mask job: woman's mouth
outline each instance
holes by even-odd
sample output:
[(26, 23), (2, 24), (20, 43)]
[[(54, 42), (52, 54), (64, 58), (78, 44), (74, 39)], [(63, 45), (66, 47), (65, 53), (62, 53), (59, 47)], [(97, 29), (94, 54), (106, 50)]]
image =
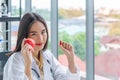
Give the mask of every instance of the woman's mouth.
[(42, 43), (37, 43), (34, 45), (41, 46), (42, 46)]

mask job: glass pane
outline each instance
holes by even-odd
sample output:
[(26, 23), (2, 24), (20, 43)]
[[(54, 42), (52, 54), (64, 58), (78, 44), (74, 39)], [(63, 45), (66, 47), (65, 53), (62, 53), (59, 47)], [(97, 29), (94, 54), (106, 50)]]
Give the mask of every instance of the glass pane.
[[(22, 13), (25, 11), (25, 1), (22, 0), (19, 0), (16, 2), (16, 0), (11, 0), (11, 9), (9, 13), (9, 15), (14, 16), (14, 17), (19, 17), (20, 16), (20, 1), (21, 1), (21, 8), (22, 10), (21, 11), (22, 11)], [(15, 2), (16, 2), (16, 3)]]
[(8, 41), (6, 39), (6, 33), (7, 31), (5, 26), (6, 26), (5, 22), (0, 22), (0, 52), (6, 51), (6, 44)]
[(15, 47), (17, 38), (17, 34), (19, 23), (19, 21), (14, 21), (10, 22), (1, 22), (0, 25), (1, 25), (0, 32), (0, 52), (11, 51), (12, 50), (13, 51)]
[[(50, 28), (51, 21), (50, 20), (51, 11), (51, 7), (50, 3), (51, 5), (51, 0), (41, 0), (35, 1), (37, 0), (32, 0), (31, 4), (32, 2), (32, 12), (38, 13), (39, 14), (46, 20), (48, 28), (49, 34), (49, 40), (48, 47), (50, 50), (50, 36), (51, 38), (50, 31), (51, 31)], [(43, 6), (43, 4), (44, 4), (44, 5)]]
[[(20, 0), (17, 1), (19, 2), (15, 3), (16, 0), (11, 0), (11, 16), (16, 17), (20, 17), (20, 1), (21, 1), (21, 17), (25, 12), (25, 0)], [(14, 21), (10, 22), (9, 26), (10, 24), (9, 28), (10, 27), (9, 29), (12, 30), (10, 32), (12, 33), (10, 33), (11, 35), (10, 40), (11, 38), (11, 43), (8, 45), (12, 45), (10, 46), (10, 50), (12, 50), (12, 52), (15, 48), (17, 40), (17, 34), (19, 25), (19, 21)]]
[[(76, 56), (75, 54), (75, 61), (76, 65), (80, 68), (81, 72), (82, 79), (83, 77), (84, 79), (85, 80), (86, 66), (86, 31), (85, 27), (86, 29), (85, 22), (86, 24), (85, 8), (85, 0), (59, 0), (58, 3), (58, 7), (59, 5), (58, 10), (58, 33), (59, 41), (62, 40), (69, 43), (73, 45), (75, 52)], [(62, 64), (66, 66), (68, 65), (67, 60), (65, 54), (64, 55), (60, 48), (59, 47), (59, 57), (58, 55), (59, 60)]]
[(105, 77), (105, 80), (111, 79), (109, 80), (119, 80), (120, 74), (120, 68), (119, 70), (120, 64), (120, 44), (119, 46), (120, 42), (120, 3), (119, 5), (120, 1), (120, 0), (102, 0), (104, 1), (99, 0), (95, 0), (94, 2), (95, 6), (94, 5), (95, 11), (94, 20), (95, 18), (94, 26), (95, 26), (94, 30), (95, 36), (94, 34), (95, 38), (94, 42), (95, 48), (95, 66), (94, 64), (95, 68), (95, 80), (97, 80), (100, 78), (96, 77), (97, 76), (101, 77), (101, 80), (103, 80)]
[(15, 48), (17, 40), (17, 36), (19, 24), (19, 21), (15, 21), (17, 22), (11, 22), (11, 50), (13, 51)]

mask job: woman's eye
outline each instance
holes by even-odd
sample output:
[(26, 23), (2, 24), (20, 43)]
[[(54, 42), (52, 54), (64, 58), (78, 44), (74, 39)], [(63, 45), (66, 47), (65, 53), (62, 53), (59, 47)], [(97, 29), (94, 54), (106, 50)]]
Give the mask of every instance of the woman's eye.
[(46, 33), (45, 29), (43, 32), (42, 30), (42, 34)]
[(33, 36), (38, 34), (32, 33), (31, 35)]
[(41, 33), (44, 34), (44, 32)]

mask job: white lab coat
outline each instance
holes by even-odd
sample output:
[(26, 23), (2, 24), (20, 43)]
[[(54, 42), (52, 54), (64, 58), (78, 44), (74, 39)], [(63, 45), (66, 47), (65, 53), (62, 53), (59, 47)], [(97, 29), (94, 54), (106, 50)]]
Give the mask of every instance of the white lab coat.
[[(62, 66), (60, 64), (52, 54), (49, 50), (47, 50), (43, 52), (44, 69), (44, 80), (80, 80), (80, 72), (77, 68), (77, 73), (72, 74), (69, 70), (69, 69)], [(24, 71), (25, 67), (24, 64), (24, 60), (20, 52), (17, 52), (12, 55), (10, 57), (6, 63), (4, 67), (3, 80), (28, 80), (28, 79)], [(32, 69), (35, 69), (33, 70), (32, 70), (32, 74), (33, 80), (40, 80), (39, 76), (40, 76), (39, 68), (38, 67), (35, 61), (34, 60), (33, 58), (32, 65)]]

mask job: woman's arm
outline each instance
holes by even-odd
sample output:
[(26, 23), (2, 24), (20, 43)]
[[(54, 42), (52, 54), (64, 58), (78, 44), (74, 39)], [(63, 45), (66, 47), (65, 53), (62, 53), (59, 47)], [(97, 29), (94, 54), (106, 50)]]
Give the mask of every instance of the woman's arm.
[(64, 53), (67, 57), (68, 62), (68, 66), (71, 73), (76, 73), (77, 72), (76, 69), (75, 65), (74, 56), (75, 52), (74, 54), (74, 50), (72, 46), (72, 45), (69, 44), (65, 42), (62, 41), (61, 40), (59, 45), (61, 49), (62, 49)]
[(75, 65), (76, 72), (74, 73), (71, 72), (69, 68), (70, 67), (66, 67), (60, 64), (59, 62), (50, 51), (46, 51), (45, 55), (48, 55), (45, 57), (47, 57), (51, 66), (54, 79), (55, 80), (80, 80), (80, 71), (78, 67), (77, 69)]
[(32, 72), (30, 67), (26, 66), (25, 67), (25, 73), (29, 79), (30, 80), (32, 80)]
[(26, 76), (24, 69), (25, 71), (24, 61), (22, 56), (20, 52), (18, 52), (13, 54), (9, 57), (9, 58), (4, 67), (4, 69), (3, 80), (29, 80), (27, 76), (27, 74)]

